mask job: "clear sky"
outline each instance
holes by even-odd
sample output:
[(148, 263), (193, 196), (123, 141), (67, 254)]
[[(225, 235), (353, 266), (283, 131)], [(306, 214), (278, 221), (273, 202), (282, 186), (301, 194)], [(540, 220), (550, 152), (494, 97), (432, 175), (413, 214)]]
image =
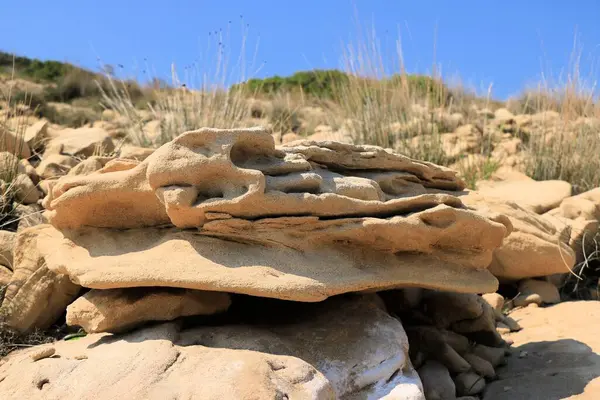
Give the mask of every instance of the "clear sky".
[(446, 76), (459, 76), (463, 82), (480, 89), (493, 83), (495, 97), (504, 98), (517, 92), (544, 72), (558, 75), (568, 64), (576, 33), (583, 50), (582, 64), (586, 77), (600, 78), (597, 67), (590, 73), (594, 61), (600, 60), (600, 1), (596, 0), (478, 0), (394, 0), (308, 0), (296, 1), (272, 0), (168, 0), (0, 0), (0, 49), (31, 57), (67, 61), (92, 69), (99, 67), (98, 57), (105, 63), (123, 66), (124, 73), (131, 74), (145, 72), (165, 78), (170, 77), (170, 66), (174, 61), (181, 75), (188, 66), (214, 63), (216, 41), (209, 42), (219, 30), (230, 39), (223, 39), (228, 53), (237, 58), (242, 36), (247, 38), (247, 65), (257, 53), (255, 65), (248, 71), (258, 77), (290, 74), (299, 70), (340, 67), (344, 43), (356, 42), (359, 22), (363, 29), (373, 24), (389, 57), (394, 57), (394, 41), (401, 36), (405, 64), (410, 72), (430, 72), (434, 56)]

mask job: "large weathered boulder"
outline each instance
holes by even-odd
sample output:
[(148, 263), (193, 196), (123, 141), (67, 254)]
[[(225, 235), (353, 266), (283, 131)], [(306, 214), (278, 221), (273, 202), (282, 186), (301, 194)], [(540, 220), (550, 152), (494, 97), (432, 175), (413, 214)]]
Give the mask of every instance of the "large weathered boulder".
[(0, 315), (5, 323), (12, 328), (20, 332), (27, 332), (35, 328), (45, 329), (55, 322), (65, 310), (67, 305), (75, 299), (79, 291), (80, 287), (72, 283), (67, 276), (48, 269), (43, 253), (38, 251), (37, 245), (39, 237), (36, 233), (35, 228), (23, 230), (17, 236), (14, 254), (13, 274), (6, 290), (5, 297), (0, 310)]
[(517, 180), (519, 181), (484, 181), (478, 182), (477, 189), (479, 193), (487, 198), (496, 198), (505, 201), (514, 202), (523, 208), (534, 212), (538, 214), (542, 214), (560, 205), (563, 200), (571, 196), (572, 187), (568, 182), (556, 180), (541, 181), (537, 181)]
[[(144, 286), (165, 286), (224, 291), (302, 301), (320, 301), (329, 296), (346, 292), (390, 288), (407, 285), (470, 292), (494, 291), (498, 282), (486, 270), (493, 252), (512, 229), (509, 220), (501, 214), (476, 212), (465, 207), (457, 196), (465, 185), (452, 171), (426, 162), (419, 162), (380, 147), (360, 146), (330, 142), (302, 142), (276, 148), (269, 132), (259, 128), (227, 130), (203, 129), (183, 134), (160, 148), (142, 162), (116, 159), (91, 175), (59, 178), (44, 200), (50, 222), (64, 233), (46, 227), (39, 231), (46, 248), (56, 254), (47, 258), (50, 268), (68, 275), (83, 286), (102, 289)], [(157, 227), (162, 225), (196, 229), (188, 231)], [(137, 228), (147, 226), (154, 228), (123, 230), (97, 228)], [(59, 257), (54, 245), (66, 250)], [(162, 259), (170, 269), (160, 268)], [(91, 254), (103, 254), (102, 260)]]
[(148, 321), (169, 321), (180, 317), (198, 315), (209, 315), (225, 311), (231, 303), (228, 293), (197, 291), (193, 290), (169, 288), (129, 288), (131, 289), (92, 290), (80, 297), (67, 308), (66, 320), (68, 325), (79, 326), (89, 333), (106, 332), (122, 332)]
[[(259, 398), (320, 399), (351, 398), (424, 399), (419, 378), (408, 357), (408, 340), (400, 322), (386, 313), (372, 296), (349, 299), (333, 299), (321, 304), (281, 304), (279, 312), (289, 317), (286, 323), (235, 324), (218, 326), (203, 326), (182, 330), (172, 323), (142, 329), (126, 335), (108, 336), (93, 334), (73, 342), (57, 342), (54, 357), (33, 362), (28, 351), (15, 354), (0, 369), (0, 396), (8, 398), (33, 398), (42, 390), (46, 399), (57, 399), (67, 396), (80, 399), (109, 399), (127, 392), (127, 399), (197, 398), (208, 399), (231, 398), (242, 399)], [(254, 313), (272, 315), (274, 309), (267, 307)]]
[(488, 270), (501, 280), (510, 281), (569, 272), (575, 262), (575, 254), (569, 245), (571, 230), (571, 226), (549, 216), (540, 216), (512, 202), (492, 197), (484, 197), (476, 192), (472, 192), (462, 198), (464, 203), (480, 211), (489, 210), (505, 215), (509, 218), (513, 227), (513, 231), (504, 241), (501, 247), (495, 250), (492, 262)]

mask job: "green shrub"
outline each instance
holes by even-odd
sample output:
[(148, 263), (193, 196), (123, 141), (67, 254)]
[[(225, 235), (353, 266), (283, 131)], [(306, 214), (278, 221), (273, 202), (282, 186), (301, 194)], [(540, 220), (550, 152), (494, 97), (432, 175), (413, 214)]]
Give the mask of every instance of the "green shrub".
[(284, 134), (291, 132), (298, 132), (301, 125), (300, 121), (296, 112), (288, 106), (279, 102), (274, 104), (269, 117), (274, 132), (280, 132)]
[(44, 106), (46, 104), (46, 100), (43, 93), (30, 93), (23, 91), (18, 91), (11, 95), (11, 103), (18, 105), (25, 105), (29, 106), (29, 108), (33, 110), (40, 107)]
[(276, 76), (263, 79), (251, 79), (244, 83), (244, 88), (251, 93), (257, 93), (271, 95), (276, 93), (300, 91), (307, 95), (322, 98), (333, 98), (335, 91), (335, 86), (348, 79), (347, 75), (340, 71), (336, 70), (314, 70), (310, 71), (301, 71), (287, 77)]

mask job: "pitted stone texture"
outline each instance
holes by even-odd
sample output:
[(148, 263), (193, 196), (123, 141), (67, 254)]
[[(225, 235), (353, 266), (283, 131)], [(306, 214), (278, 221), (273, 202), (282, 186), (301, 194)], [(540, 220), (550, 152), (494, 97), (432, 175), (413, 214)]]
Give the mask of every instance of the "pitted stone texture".
[(451, 170), (428, 163), (416, 161), (377, 146), (359, 146), (330, 142), (308, 142), (275, 148), (271, 134), (261, 128), (225, 130), (204, 128), (200, 130), (185, 133), (158, 149), (141, 163), (127, 170), (115, 171), (102, 170), (85, 177), (66, 177), (59, 180), (45, 201), (53, 224), (60, 228), (88, 226), (107, 227), (131, 227), (150, 226), (172, 223), (180, 228), (201, 227), (206, 221), (207, 212), (226, 213), (235, 217), (251, 219), (279, 216), (310, 216), (330, 218), (352, 217), (368, 215), (389, 216), (430, 208), (443, 204), (459, 209), (463, 204), (450, 192), (441, 194), (441, 190), (461, 190), (465, 185)]

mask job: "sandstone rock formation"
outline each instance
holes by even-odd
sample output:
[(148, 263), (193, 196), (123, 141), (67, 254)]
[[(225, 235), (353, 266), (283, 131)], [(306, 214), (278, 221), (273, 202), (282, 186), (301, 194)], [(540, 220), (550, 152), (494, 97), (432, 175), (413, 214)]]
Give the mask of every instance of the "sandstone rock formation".
[(46, 147), (45, 155), (54, 154), (56, 153), (69, 155), (77, 157), (88, 157), (98, 153), (111, 153), (114, 149), (114, 144), (105, 130), (98, 128), (79, 128), (77, 129), (66, 129), (59, 132), (49, 141)]
[(487, 182), (487, 181), (482, 182), (476, 187), (479, 193), (487, 198), (497, 198), (501, 200), (513, 202), (526, 209), (534, 212), (538, 214), (542, 214), (560, 205), (563, 200), (571, 196), (571, 186), (568, 182), (555, 180), (543, 181), (524, 181)]
[[(303, 300), (317, 299), (348, 290), (361, 290), (398, 284), (422, 285), (389, 275), (370, 287), (362, 287), (359, 276), (389, 269), (391, 265), (404, 265), (395, 272), (425, 268), (445, 276), (443, 285), (454, 285), (463, 272), (479, 283), (473, 286), (457, 284), (460, 291), (492, 291), (495, 284), (485, 270), (493, 251), (510, 231), (510, 223), (501, 215), (491, 214), (487, 217), (466, 209), (454, 193), (464, 186), (452, 171), (427, 163), (422, 163), (374, 146), (357, 146), (328, 142), (306, 142), (275, 148), (271, 135), (262, 129), (228, 130), (205, 129), (186, 133), (160, 148), (141, 163), (128, 162), (116, 168), (105, 168), (84, 177), (64, 177), (58, 180), (45, 200), (50, 223), (65, 231), (65, 239), (78, 242), (91, 235), (99, 237), (97, 243), (82, 243), (77, 246), (101, 246), (106, 254), (110, 254), (109, 241), (121, 243), (146, 251), (166, 252), (179, 240), (177, 248), (191, 244), (183, 257), (208, 258), (202, 265), (232, 265), (221, 250), (196, 251), (193, 247), (228, 248), (228, 255), (235, 249), (246, 256), (233, 262), (239, 267), (263, 265), (284, 272), (300, 269), (303, 283), (283, 283), (275, 291), (290, 293), (285, 298), (300, 299), (295, 291), (307, 293)], [(127, 270), (111, 276), (123, 282), (109, 282), (81, 269), (69, 273), (76, 280), (89, 287), (108, 288), (153, 284), (173, 286), (158, 275), (150, 282), (136, 271), (135, 263)], [(69, 233), (64, 229), (83, 227), (128, 228), (172, 224), (179, 228), (200, 228), (196, 233), (153, 229), (123, 232), (97, 230), (92, 234)], [(335, 277), (340, 288), (329, 293), (317, 282), (324, 280), (319, 275)], [(233, 282), (246, 272), (256, 274), (260, 269), (237, 268)], [(337, 269), (324, 269), (320, 266), (326, 258)], [(204, 285), (185, 283), (184, 288), (209, 289)], [(311, 260), (307, 247), (320, 254)], [(240, 282), (233, 285), (242, 289), (249, 284)], [(440, 281), (441, 276), (431, 276), (428, 281)], [(264, 295), (264, 290), (253, 290), (251, 294)], [(344, 271), (356, 270), (345, 279)], [(189, 280), (183, 272), (180, 281)], [(82, 265), (91, 265), (81, 258)], [(72, 262), (66, 268), (76, 268)]]
[(48, 269), (44, 257), (38, 250), (38, 236), (29, 230), (18, 233), (14, 254), (13, 274), (7, 287), (3, 303), (0, 311), (6, 324), (16, 331), (27, 332), (35, 328), (44, 329), (54, 323), (67, 307), (76, 297), (79, 291), (80, 287), (76, 285), (64, 274), (58, 274)]
[(547, 276), (555, 274), (568, 273), (575, 263), (575, 254), (569, 245), (571, 230), (571, 226), (551, 217), (540, 216), (512, 202), (492, 197), (483, 196), (479, 193), (473, 192), (461, 198), (464, 203), (480, 211), (487, 209), (507, 216), (510, 220), (514, 230), (504, 241), (501, 247), (495, 250), (492, 262), (488, 269), (500, 280), (518, 280), (526, 278)]

